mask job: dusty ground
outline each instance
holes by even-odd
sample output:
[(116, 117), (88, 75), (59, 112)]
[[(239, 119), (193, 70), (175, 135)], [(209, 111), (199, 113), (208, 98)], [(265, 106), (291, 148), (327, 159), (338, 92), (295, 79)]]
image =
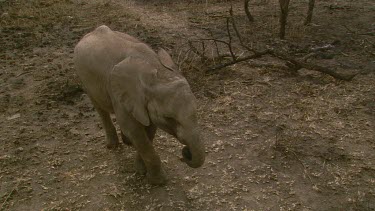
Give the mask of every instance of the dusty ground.
[(207, 150), (207, 161), (201, 169), (190, 169), (179, 161), (181, 145), (168, 135), (159, 131), (155, 143), (170, 180), (165, 187), (149, 186), (142, 177), (135, 174), (133, 163), (134, 149), (125, 146), (113, 152), (104, 147), (105, 137), (97, 115), (75, 76), (71, 59), (74, 46), (83, 35), (101, 24), (105, 24), (116, 30), (128, 32), (155, 47), (163, 46), (171, 52), (176, 60), (187, 38), (206, 36), (208, 28), (220, 36), (225, 34), (224, 20), (229, 3), (222, 1), (192, 1), (186, 4), (175, 1), (129, 1), (39, 0), (27, 1), (1, 0), (0, 5), (0, 180), (0, 210), (375, 210), (375, 149), (374, 126), (375, 113), (374, 62), (375, 3), (369, 0), (347, 1), (318, 1), (312, 26), (304, 27), (302, 23), (307, 3), (303, 1), (292, 1), (287, 41), (277, 40), (277, 22), (278, 6), (276, 1), (254, 1), (251, 6), (257, 22), (249, 26), (241, 8), (242, 1), (234, 3), (237, 23), (250, 42), (259, 47), (270, 45), (298, 54), (305, 54), (307, 49), (335, 42), (335, 48), (310, 61), (317, 63), (362, 72), (349, 82), (342, 82), (322, 74), (305, 70), (296, 75), (289, 72), (276, 60), (269, 58), (243, 63), (206, 75), (197, 61), (191, 64), (197, 68), (184, 69), (184, 73), (199, 101), (199, 115)]

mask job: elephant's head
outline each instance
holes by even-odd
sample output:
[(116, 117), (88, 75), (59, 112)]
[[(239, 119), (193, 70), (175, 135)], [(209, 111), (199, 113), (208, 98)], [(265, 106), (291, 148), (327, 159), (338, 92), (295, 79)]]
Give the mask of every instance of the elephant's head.
[(128, 57), (124, 60), (115, 66), (110, 75), (109, 79), (112, 101), (118, 104), (128, 111), (137, 121), (146, 126), (153, 124), (177, 138), (185, 147), (182, 149), (183, 161), (191, 167), (196, 168), (204, 164), (205, 156), (205, 150), (200, 135), (197, 119), (197, 111), (196, 100), (186, 79), (180, 74), (169, 55), (165, 50), (161, 49), (155, 56), (159, 58), (157, 63), (147, 61), (143, 58)]

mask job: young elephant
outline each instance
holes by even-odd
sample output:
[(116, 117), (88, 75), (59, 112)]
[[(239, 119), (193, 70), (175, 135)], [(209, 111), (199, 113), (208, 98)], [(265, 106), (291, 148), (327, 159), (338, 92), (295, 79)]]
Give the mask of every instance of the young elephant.
[(186, 80), (180, 73), (168, 53), (162, 48), (157, 54), (148, 46), (135, 38), (123, 33), (113, 31), (106, 26), (100, 26), (92, 32), (84, 36), (74, 49), (74, 61), (77, 73), (81, 80), (84, 88), (101, 118), (105, 129), (107, 141), (107, 147), (114, 148), (119, 144), (116, 130), (110, 118), (110, 113), (114, 113), (122, 132), (123, 141), (134, 146), (137, 151), (136, 165), (138, 172), (147, 173), (147, 177), (152, 184), (161, 184), (166, 181), (161, 166), (161, 162), (152, 145), (152, 141), (157, 127), (176, 137), (185, 146), (182, 151), (183, 161), (191, 167), (196, 168), (204, 164), (205, 156), (205, 149), (200, 137), (196, 114), (196, 100)]

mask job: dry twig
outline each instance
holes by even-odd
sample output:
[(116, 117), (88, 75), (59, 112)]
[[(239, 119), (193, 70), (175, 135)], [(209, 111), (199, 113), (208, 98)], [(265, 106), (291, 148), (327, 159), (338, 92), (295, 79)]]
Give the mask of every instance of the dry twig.
[(189, 40), (188, 42), (191, 50), (196, 54), (200, 56), (202, 60), (208, 60), (208, 58), (205, 54), (205, 46), (203, 41), (201, 39), (202, 47), (202, 51), (200, 51), (194, 46), (193, 42), (198, 42), (196, 41)]
[(254, 19), (250, 12), (249, 7), (249, 1), (251, 0), (244, 0), (244, 9), (249, 21), (250, 22), (254, 22)]
[(12, 190), (7, 196), (2, 204), (0, 208), (0, 211), (4, 209), (3, 208), (6, 203), (14, 192), (17, 191), (19, 185), (21, 180), (19, 180), (16, 185)]
[(285, 30), (287, 22), (287, 18), (289, 10), (289, 1), (291, 0), (279, 0), (280, 8), (280, 17), (279, 21), (280, 23), (280, 31), (279, 35), (280, 39), (284, 39), (285, 37)]
[(232, 46), (232, 37), (230, 32), (229, 21), (231, 19), (227, 18), (226, 21), (227, 34), (229, 39), (228, 45), (229, 51), (231, 55), (233, 60), (235, 61), (237, 59), (236, 56), (233, 51)]
[(253, 50), (244, 44), (241, 36), (238, 30), (236, 23), (234, 19), (233, 10), (232, 5), (229, 11), (230, 15), (230, 17), (232, 22), (232, 26), (236, 34), (236, 36), (237, 36), (242, 47), (243, 47), (247, 50), (251, 52), (255, 52)]
[(307, 15), (305, 20), (304, 25), (307, 25), (311, 23), (312, 19), (313, 11), (315, 3), (315, 0), (309, 0), (308, 9)]

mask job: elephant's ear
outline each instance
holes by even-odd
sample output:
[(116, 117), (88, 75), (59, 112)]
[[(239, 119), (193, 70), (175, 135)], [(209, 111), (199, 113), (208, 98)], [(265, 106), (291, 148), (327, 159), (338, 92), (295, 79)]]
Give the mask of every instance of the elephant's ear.
[(145, 61), (141, 59), (137, 58), (128, 57), (115, 66), (112, 70), (109, 77), (109, 82), (111, 99), (113, 104), (115, 108), (124, 109), (130, 113), (137, 121), (146, 126), (150, 126), (150, 121), (147, 109), (147, 100), (145, 91), (152, 84), (155, 79), (157, 72), (157, 70), (153, 68)]
[(178, 71), (178, 67), (177, 66), (173, 61), (171, 57), (167, 52), (167, 51), (162, 48), (160, 48), (158, 52), (158, 56), (161, 63), (169, 69), (173, 71)]

